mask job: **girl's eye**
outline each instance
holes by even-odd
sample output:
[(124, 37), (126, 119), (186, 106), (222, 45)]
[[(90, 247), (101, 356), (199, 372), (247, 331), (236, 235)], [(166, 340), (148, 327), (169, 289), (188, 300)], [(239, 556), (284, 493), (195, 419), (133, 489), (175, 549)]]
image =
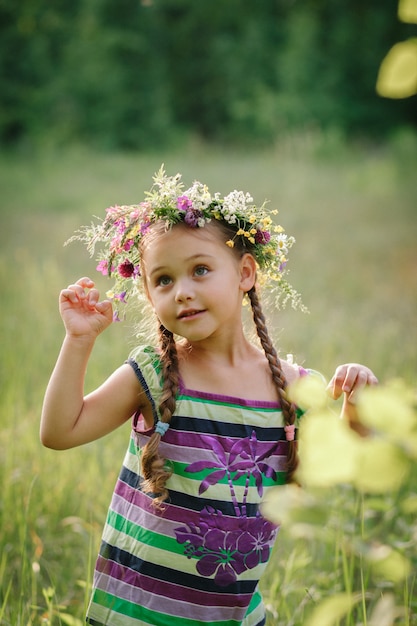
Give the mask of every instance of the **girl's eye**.
[(170, 277), (165, 275), (164, 276), (160, 276), (156, 281), (156, 285), (164, 287), (167, 286), (172, 282)]
[(207, 274), (208, 272), (208, 268), (204, 266), (197, 266), (194, 272), (196, 276), (203, 276)]

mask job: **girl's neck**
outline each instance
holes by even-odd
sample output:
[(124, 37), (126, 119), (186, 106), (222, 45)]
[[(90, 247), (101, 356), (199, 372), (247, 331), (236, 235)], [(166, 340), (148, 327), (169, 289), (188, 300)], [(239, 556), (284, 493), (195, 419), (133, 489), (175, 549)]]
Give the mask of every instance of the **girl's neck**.
[(240, 337), (234, 337), (233, 340), (225, 341), (224, 337), (217, 340), (213, 338), (208, 341), (193, 343), (184, 340), (177, 342), (177, 348), (180, 361), (185, 361), (196, 365), (203, 364), (207, 365), (212, 364), (217, 366), (232, 367), (239, 367), (240, 363), (259, 356), (260, 350), (247, 340), (243, 333)]
[(185, 388), (196, 391), (251, 400), (276, 402), (277, 396), (266, 358), (262, 351), (245, 340), (244, 344), (227, 349), (217, 351), (198, 346), (188, 346), (182, 345), (178, 347), (180, 377)]

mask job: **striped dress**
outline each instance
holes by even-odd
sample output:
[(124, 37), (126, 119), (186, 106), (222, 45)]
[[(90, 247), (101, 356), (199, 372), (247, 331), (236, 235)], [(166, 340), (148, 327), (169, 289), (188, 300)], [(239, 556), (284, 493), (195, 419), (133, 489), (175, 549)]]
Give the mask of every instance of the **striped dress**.
[[(267, 564), (277, 531), (276, 527), (260, 515), (258, 506), (267, 489), (285, 482), (284, 468), (287, 444), (284, 436), (282, 415), (277, 403), (245, 400), (189, 390), (180, 385), (177, 406), (167, 433), (161, 438), (160, 451), (173, 471), (168, 483), (169, 497), (161, 512), (152, 505), (152, 498), (141, 490), (140, 452), (154, 430), (144, 430), (140, 414), (134, 417), (130, 442), (111, 502), (96, 564), (92, 594), (86, 621), (93, 626), (260, 626), (265, 624), (265, 613), (258, 587), (258, 582)], [(130, 362), (153, 408), (155, 422), (161, 390), (160, 363), (153, 348), (143, 348)]]

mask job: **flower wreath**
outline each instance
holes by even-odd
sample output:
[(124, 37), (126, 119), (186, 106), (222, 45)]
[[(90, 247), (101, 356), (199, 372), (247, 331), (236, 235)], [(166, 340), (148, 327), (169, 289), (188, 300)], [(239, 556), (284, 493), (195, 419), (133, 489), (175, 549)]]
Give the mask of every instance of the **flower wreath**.
[[(202, 228), (214, 218), (236, 228), (234, 236), (225, 243), (233, 249), (237, 239), (241, 238), (247, 251), (252, 254), (258, 264), (258, 282), (272, 294), (277, 307), (284, 307), (289, 300), (293, 307), (304, 309), (300, 296), (285, 279), (288, 252), (295, 241), (294, 237), (286, 235), (282, 226), (275, 224), (271, 216), (278, 214), (277, 210), (267, 211), (265, 202), (259, 207), (255, 205), (250, 194), (235, 190), (222, 198), (219, 193), (211, 195), (206, 185), (196, 180), (185, 192), (180, 174), (168, 177), (163, 165), (153, 178), (154, 182), (144, 201), (136, 205), (111, 207), (107, 209), (105, 219), (98, 223), (83, 227), (74, 234), (67, 243), (76, 240), (84, 242), (91, 256), (95, 255), (96, 246), (100, 245), (97, 270), (115, 280), (113, 288), (106, 293), (108, 298), (119, 303), (126, 303), (131, 295), (139, 292), (141, 271), (140, 242), (154, 222), (163, 221), (168, 228), (182, 221), (192, 228)], [(119, 312), (115, 310), (115, 319), (119, 321)]]

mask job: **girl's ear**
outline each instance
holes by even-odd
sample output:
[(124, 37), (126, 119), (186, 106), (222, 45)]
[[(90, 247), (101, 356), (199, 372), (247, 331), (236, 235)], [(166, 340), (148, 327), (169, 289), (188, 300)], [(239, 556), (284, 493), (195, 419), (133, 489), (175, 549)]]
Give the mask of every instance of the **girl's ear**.
[(245, 253), (240, 260), (240, 289), (245, 293), (249, 291), (255, 285), (257, 268), (255, 259), (251, 254)]

